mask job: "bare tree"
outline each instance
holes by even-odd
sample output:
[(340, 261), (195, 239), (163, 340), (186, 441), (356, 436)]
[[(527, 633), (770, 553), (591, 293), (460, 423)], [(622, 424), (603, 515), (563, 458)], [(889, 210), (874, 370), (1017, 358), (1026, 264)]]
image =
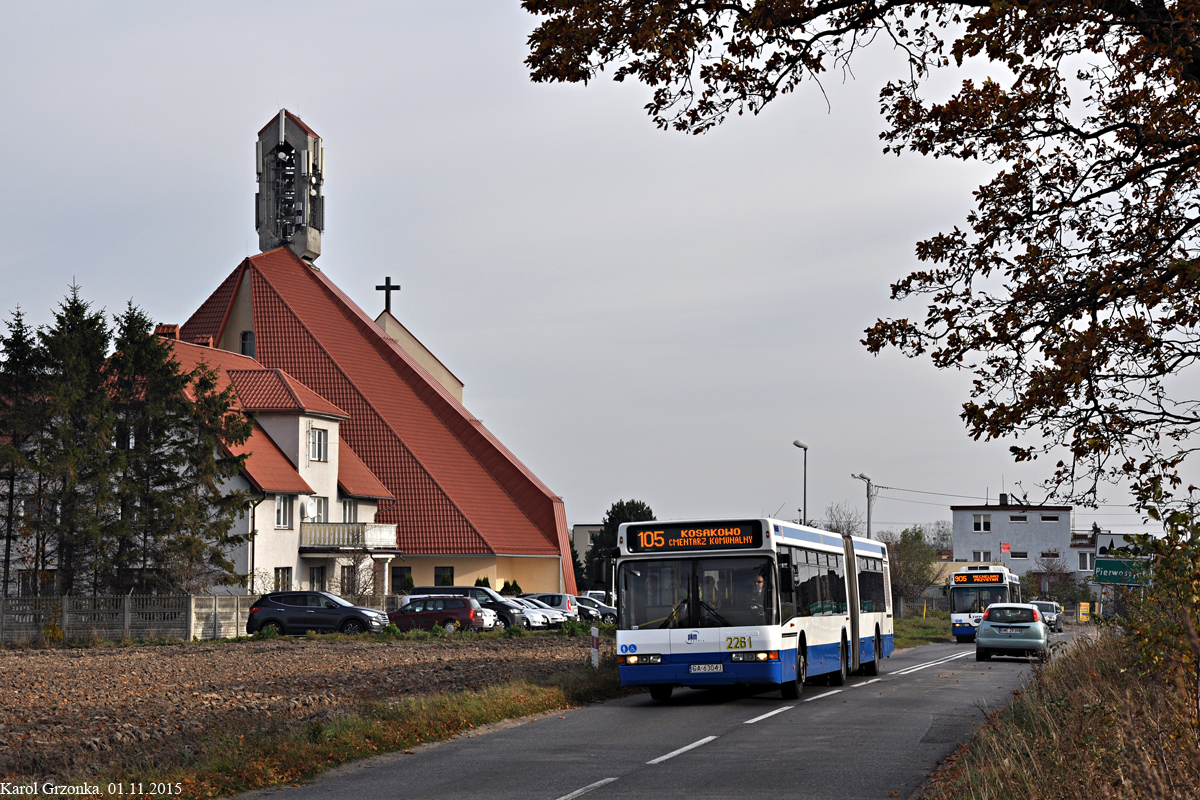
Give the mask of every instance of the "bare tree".
[(949, 550), (953, 549), (953, 527), (951, 522), (944, 520), (939, 520), (924, 528), (925, 536), (930, 545), (939, 550)]
[(376, 592), (376, 562), (365, 548), (346, 554), (339, 566), (339, 594), (344, 598), (359, 605), (368, 602)]
[(845, 503), (831, 503), (826, 507), (823, 518), (815, 526), (834, 533), (854, 535), (862, 535), (865, 529), (863, 514), (856, 508)]

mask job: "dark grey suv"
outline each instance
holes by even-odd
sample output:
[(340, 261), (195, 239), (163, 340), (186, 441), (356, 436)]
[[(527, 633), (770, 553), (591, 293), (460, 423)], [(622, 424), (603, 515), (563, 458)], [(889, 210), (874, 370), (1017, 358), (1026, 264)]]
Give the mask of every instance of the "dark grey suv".
[(387, 616), (381, 611), (357, 606), (335, 595), (323, 592), (300, 591), (270, 593), (261, 597), (252, 604), (246, 624), (246, 634), (253, 634), (272, 625), (280, 635), (302, 635), (310, 630), (317, 632), (339, 632), (352, 635), (368, 632), (377, 633), (388, 623)]

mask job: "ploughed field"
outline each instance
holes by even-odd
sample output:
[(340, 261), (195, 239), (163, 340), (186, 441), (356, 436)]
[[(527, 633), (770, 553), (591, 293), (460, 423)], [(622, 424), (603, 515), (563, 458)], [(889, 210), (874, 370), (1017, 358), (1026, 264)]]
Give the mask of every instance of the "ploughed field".
[(376, 642), (302, 640), (44, 650), (0, 650), (0, 781), (44, 776), (141, 755), (152, 761), (157, 752), (175, 750), (206, 733), (276, 726), (353, 711), (366, 701), (385, 701), (406, 696), (473, 689), (519, 679), (536, 680), (583, 665), (589, 659), (589, 639), (533, 636), (514, 639)]

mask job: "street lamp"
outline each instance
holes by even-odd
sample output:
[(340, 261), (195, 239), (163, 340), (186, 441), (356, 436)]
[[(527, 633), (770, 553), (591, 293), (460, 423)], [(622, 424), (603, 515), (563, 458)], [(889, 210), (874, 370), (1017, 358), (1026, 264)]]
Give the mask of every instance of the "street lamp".
[(862, 480), (866, 482), (867, 492), (867, 539), (872, 538), (871, 531), (872, 505), (873, 498), (872, 483), (871, 477), (864, 473), (851, 474), (851, 478)]
[(806, 524), (807, 504), (807, 458), (808, 444), (798, 439), (793, 442), (794, 446), (804, 451), (803, 470), (803, 486), (802, 505), (800, 519), (800, 525)]

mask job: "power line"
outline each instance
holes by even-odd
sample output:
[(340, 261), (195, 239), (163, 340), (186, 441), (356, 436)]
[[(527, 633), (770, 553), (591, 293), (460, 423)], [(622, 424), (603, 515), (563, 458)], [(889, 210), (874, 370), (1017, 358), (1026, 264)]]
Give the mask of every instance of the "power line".
[[(894, 487), (875, 484), (875, 489), (880, 489), (930, 495), (988, 502), (992, 498), (958, 494), (938, 492), (923, 490), (916, 490), (899, 487)], [(1097, 504), (1097, 507), (1128, 508), (1129, 504)]]

